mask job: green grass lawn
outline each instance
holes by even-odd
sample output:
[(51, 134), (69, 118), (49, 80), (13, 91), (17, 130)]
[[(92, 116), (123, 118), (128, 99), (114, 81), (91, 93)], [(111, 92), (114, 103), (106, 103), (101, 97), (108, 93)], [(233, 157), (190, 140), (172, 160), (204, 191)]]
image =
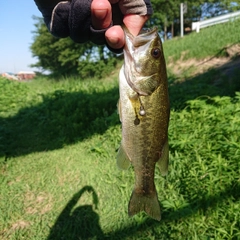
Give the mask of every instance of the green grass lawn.
[[(116, 153), (121, 139), (121, 129), (116, 108), (118, 93), (117, 69), (112, 76), (102, 80), (89, 80), (67, 79), (58, 82), (41, 77), (31, 82), (14, 82), (0, 78), (0, 239), (6, 240), (31, 239), (37, 240), (44, 239), (165, 239), (240, 239), (240, 86), (239, 82), (240, 70), (236, 69), (231, 75), (224, 75), (217, 69), (212, 69), (202, 74), (192, 76), (187, 74), (178, 76), (172, 75), (169, 68), (169, 88), (171, 104), (171, 117), (169, 129), (170, 159), (169, 173), (167, 177), (161, 177), (160, 172), (156, 169), (155, 181), (162, 210), (162, 220), (158, 222), (141, 213), (130, 219), (127, 214), (127, 208), (134, 181), (134, 174), (132, 168), (126, 171), (120, 171), (115, 164)], [(174, 40), (168, 42), (169, 47), (172, 41), (172, 48), (178, 48)], [(236, 40), (226, 40), (225, 45), (231, 44)], [(208, 36), (208, 28), (200, 33)], [(180, 41), (189, 41), (191, 34)], [(209, 56), (216, 56), (216, 52), (209, 52)], [(171, 56), (166, 46), (166, 55)], [(200, 35), (192, 34), (193, 39)], [(215, 85), (215, 79), (221, 80)]]

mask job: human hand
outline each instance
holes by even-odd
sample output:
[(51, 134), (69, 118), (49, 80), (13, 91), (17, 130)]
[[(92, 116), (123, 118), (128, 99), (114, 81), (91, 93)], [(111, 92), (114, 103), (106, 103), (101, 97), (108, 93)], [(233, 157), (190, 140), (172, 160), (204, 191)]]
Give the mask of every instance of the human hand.
[[(96, 29), (105, 29), (109, 27), (112, 21), (112, 14), (111, 3), (113, 4), (118, 2), (118, 0), (93, 0), (91, 6), (92, 25)], [(124, 33), (122, 29), (119, 25), (115, 25), (111, 27), (106, 31), (105, 36), (107, 42), (110, 47), (115, 49), (119, 49), (123, 47), (125, 43)], [(123, 22), (130, 32), (131, 33), (135, 36), (139, 33), (145, 23), (148, 19), (148, 15), (128, 14), (124, 16), (123, 17)]]
[(73, 0), (69, 1), (53, 0), (34, 0), (42, 14), (45, 22), (50, 32), (56, 37), (63, 38), (68, 36), (74, 41), (80, 43), (91, 41), (96, 44), (107, 44), (110, 49), (118, 53), (125, 43), (124, 33), (120, 25), (123, 23), (133, 35), (137, 35), (148, 18), (148, 15), (152, 13), (152, 10), (150, 0), (135, 0), (131, 1), (127, 0)]

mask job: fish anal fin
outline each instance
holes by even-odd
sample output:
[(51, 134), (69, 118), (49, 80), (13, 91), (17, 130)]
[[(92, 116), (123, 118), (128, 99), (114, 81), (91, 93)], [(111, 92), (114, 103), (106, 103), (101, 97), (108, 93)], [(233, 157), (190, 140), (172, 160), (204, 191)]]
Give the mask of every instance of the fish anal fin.
[(129, 203), (128, 209), (128, 213), (130, 217), (142, 211), (146, 212), (148, 216), (149, 216), (154, 219), (160, 221), (161, 219), (161, 213), (157, 195), (156, 190), (154, 194), (149, 196), (137, 194), (135, 190), (132, 193)]
[(168, 138), (165, 143), (161, 152), (161, 156), (159, 160), (157, 162), (159, 168), (162, 175), (162, 176), (166, 176), (168, 172), (169, 155), (169, 149)]
[(116, 159), (117, 161), (117, 165), (120, 169), (125, 170), (127, 170), (129, 168), (130, 164), (130, 159), (124, 149), (122, 145), (122, 143), (118, 151)]

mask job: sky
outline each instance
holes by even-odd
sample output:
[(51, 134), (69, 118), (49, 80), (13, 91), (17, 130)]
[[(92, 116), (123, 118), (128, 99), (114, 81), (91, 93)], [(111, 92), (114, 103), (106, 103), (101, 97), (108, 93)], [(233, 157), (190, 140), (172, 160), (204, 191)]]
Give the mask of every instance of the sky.
[(30, 46), (33, 41), (34, 20), (32, 18), (33, 15), (40, 17), (41, 15), (36, 6), (34, 0), (26, 0), (22, 1), (16, 0), (0, 0), (0, 73), (9, 72), (16, 73), (20, 71), (32, 71), (37, 70), (28, 65), (35, 63), (36, 59), (31, 56)]

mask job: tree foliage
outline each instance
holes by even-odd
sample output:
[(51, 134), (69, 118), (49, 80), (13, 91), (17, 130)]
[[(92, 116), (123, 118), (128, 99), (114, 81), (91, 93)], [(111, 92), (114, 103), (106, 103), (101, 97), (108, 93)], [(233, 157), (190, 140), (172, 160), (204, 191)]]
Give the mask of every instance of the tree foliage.
[(82, 44), (75, 43), (69, 38), (61, 38), (63, 39), (56, 38), (50, 34), (42, 19), (34, 16), (35, 22), (34, 41), (30, 47), (33, 56), (37, 58), (37, 62), (31, 65), (32, 67), (36, 67), (42, 70), (48, 70), (53, 74), (57, 76), (62, 75), (77, 75), (82, 78), (95, 76), (100, 78), (107, 75), (111, 71), (113, 70), (116, 65), (118, 60), (106, 47), (102, 46), (97, 46), (90, 42)]

